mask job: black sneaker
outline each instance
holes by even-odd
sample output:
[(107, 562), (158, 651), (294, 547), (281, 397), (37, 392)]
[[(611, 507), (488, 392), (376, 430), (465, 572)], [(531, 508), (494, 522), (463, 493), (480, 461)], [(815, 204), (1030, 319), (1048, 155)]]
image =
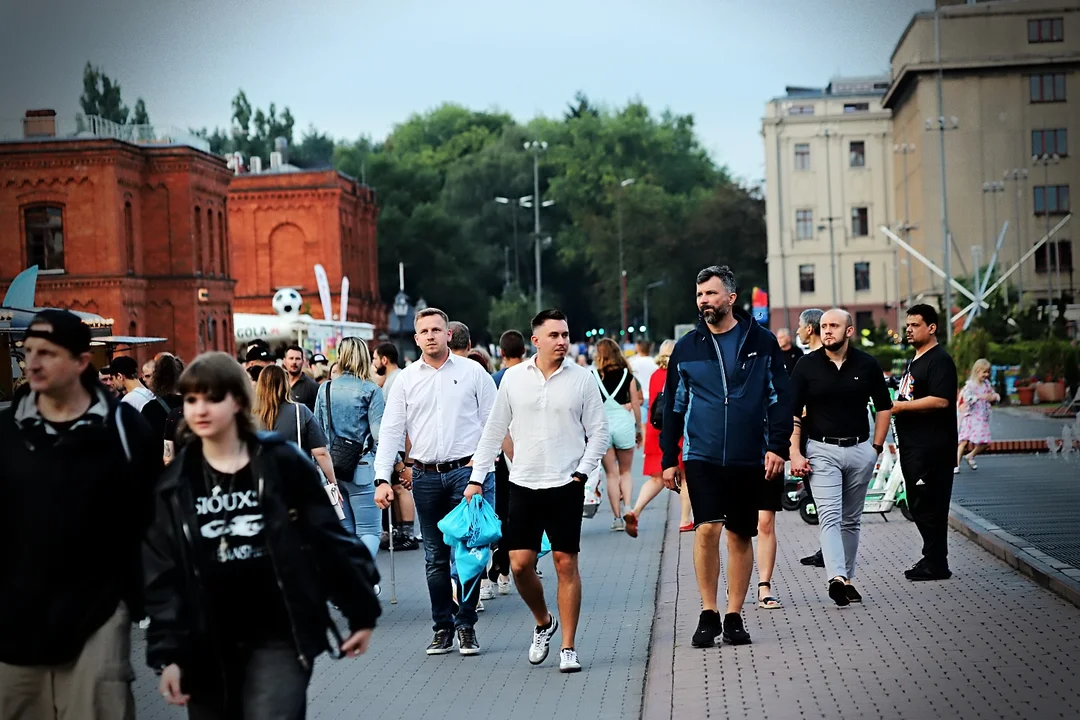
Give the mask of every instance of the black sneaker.
[(453, 637), (453, 630), (436, 630), (433, 639), (426, 650), (426, 655), (440, 655), (450, 653), (453, 649), (454, 642)]
[(380, 549), (385, 550), (389, 550), (389, 532), (383, 531), (380, 535)]
[(409, 551), (419, 549), (419, 542), (411, 535), (404, 533), (399, 533), (395, 532), (393, 540), (394, 544), (394, 549), (398, 551)]
[(479, 654), (480, 647), (477, 641), (474, 628), (465, 626), (457, 628), (457, 633), (459, 653), (464, 656), (470, 656)]
[(849, 604), (850, 600), (847, 594), (846, 585), (841, 579), (836, 578), (830, 581), (828, 588), (829, 597), (834, 600), (837, 606), (843, 607)]
[(704, 610), (700, 614), (698, 627), (693, 636), (691, 643), (694, 648), (706, 648), (715, 646), (716, 637), (721, 634), (721, 620), (718, 611)]
[(740, 614), (736, 613), (728, 613), (724, 618), (722, 639), (729, 644), (734, 645), (742, 645), (751, 643), (751, 637), (745, 628)]
[(905, 577), (911, 581), (926, 581), (947, 580), (953, 575), (947, 566), (936, 566), (924, 560), (920, 560), (914, 567), (905, 572)]
[(819, 567), (824, 568), (823, 552), (820, 550), (813, 555), (800, 559), (800, 563), (807, 566)]
[(849, 584), (845, 586), (847, 598), (852, 603), (861, 603), (863, 599), (861, 595), (854, 586)]

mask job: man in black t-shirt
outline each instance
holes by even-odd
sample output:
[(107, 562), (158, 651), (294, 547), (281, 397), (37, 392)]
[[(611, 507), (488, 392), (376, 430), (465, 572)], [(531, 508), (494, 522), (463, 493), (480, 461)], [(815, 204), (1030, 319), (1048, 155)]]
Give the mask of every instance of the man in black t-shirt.
[(309, 410), (314, 410), (319, 385), (310, 377), (303, 372), (304, 360), (304, 352), (299, 346), (293, 345), (286, 350), (283, 366), (289, 376), (292, 401), (306, 405)]
[(901, 465), (905, 480), (908, 504), (923, 540), (922, 559), (904, 575), (911, 581), (948, 579), (951, 575), (947, 559), (948, 519), (956, 460), (957, 432), (956, 402), (958, 378), (954, 361), (936, 339), (939, 313), (930, 305), (920, 304), (908, 309), (906, 337), (916, 351), (902, 378), (897, 398), (893, 405)]

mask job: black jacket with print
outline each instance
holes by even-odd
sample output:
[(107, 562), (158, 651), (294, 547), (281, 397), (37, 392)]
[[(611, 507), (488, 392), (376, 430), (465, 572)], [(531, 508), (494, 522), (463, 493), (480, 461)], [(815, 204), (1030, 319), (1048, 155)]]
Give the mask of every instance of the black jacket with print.
[(96, 398), (84, 417), (59, 434), (38, 414), (35, 394), (24, 385), (0, 417), (0, 662), (16, 665), (51, 665), (69, 662), (77, 657), (87, 639), (108, 620), (123, 600), (135, 619), (142, 618), (140, 546), (151, 513), (152, 491), (162, 465), (162, 446), (138, 411), (110, 396), (96, 381), (85, 386)]
[[(379, 574), (369, 553), (359, 541), (346, 533), (326, 495), (314, 465), (276, 433), (261, 433), (249, 443), (253, 475), (265, 525), (265, 538), (290, 621), (293, 640), (302, 663), (310, 667), (316, 657), (330, 648), (328, 634), (333, 628), (326, 601), (331, 598), (346, 617), (352, 631), (374, 627), (381, 610), (374, 589)], [(145, 599), (151, 623), (147, 636), (147, 662), (155, 670), (176, 662), (195, 688), (214, 687), (220, 655), (208, 595), (204, 586), (206, 574), (197, 544), (199, 540), (193, 489), (203, 482), (201, 445), (197, 439), (189, 443), (164, 473), (155, 493), (155, 516), (144, 543)]]

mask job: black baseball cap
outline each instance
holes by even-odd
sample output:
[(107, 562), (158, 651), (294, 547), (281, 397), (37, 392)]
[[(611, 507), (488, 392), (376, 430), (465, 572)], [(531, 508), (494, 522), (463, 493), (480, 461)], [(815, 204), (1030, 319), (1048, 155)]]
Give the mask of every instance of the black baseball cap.
[(325, 364), (329, 362), (326, 356), (320, 353), (317, 353), (312, 356), (311, 361), (311, 365), (320, 364)]
[(273, 362), (275, 359), (274, 355), (265, 347), (257, 345), (249, 348), (245, 356), (246, 362), (258, 361)]
[[(91, 334), (90, 328), (76, 315), (66, 310), (56, 309), (47, 309), (39, 312), (33, 317), (26, 332), (25, 338), (38, 338), (46, 340), (66, 349), (74, 356), (90, 351)], [(42, 325), (49, 325), (47, 330)]]
[(139, 376), (139, 368), (137, 362), (134, 358), (126, 356), (120, 356), (113, 359), (110, 366), (110, 376), (120, 375), (128, 379), (136, 380)]

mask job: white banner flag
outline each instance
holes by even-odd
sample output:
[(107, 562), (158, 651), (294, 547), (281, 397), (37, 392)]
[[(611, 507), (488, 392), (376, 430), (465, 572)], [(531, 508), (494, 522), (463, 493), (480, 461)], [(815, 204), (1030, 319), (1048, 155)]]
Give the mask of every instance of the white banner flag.
[(340, 300), (340, 315), (339, 320), (343, 322), (347, 321), (349, 293), (350, 287), (348, 276), (343, 276), (342, 280)]
[(326, 272), (324, 268), (321, 264), (314, 264), (314, 270), (325, 320), (333, 320), (332, 309), (332, 303), (330, 289)]

